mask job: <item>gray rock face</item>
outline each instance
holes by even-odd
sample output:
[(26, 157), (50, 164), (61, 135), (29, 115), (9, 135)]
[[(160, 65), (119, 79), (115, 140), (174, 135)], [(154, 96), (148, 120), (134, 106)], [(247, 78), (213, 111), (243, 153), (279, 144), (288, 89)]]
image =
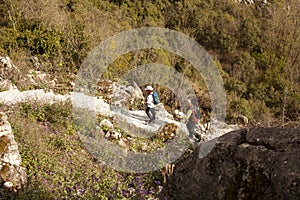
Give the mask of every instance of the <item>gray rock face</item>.
[(0, 113), (0, 184), (3, 184), (4, 187), (6, 187), (10, 188), (14, 190), (20, 189), (26, 182), (27, 178), (27, 176), (25, 168), (21, 167), (21, 157), (18, 150), (18, 145), (14, 138), (14, 136), (12, 133), (11, 127), (9, 123), (7, 121), (7, 117), (4, 113)]
[(140, 100), (144, 99), (142, 90), (141, 90), (135, 82), (131, 85), (127, 86), (121, 85), (117, 83), (113, 82), (111, 86), (112, 93), (110, 96), (111, 100), (111, 104), (115, 106), (123, 107), (124, 108), (128, 108), (133, 104), (135, 100)]
[(167, 198), (168, 200), (173, 199), (183, 200), (206, 199), (290, 199), (299, 199), (300, 195), (300, 129), (266, 128), (258, 128), (248, 131), (244, 129), (229, 133), (219, 138), (218, 142), (208, 155), (203, 158), (200, 156), (204, 144), (196, 147), (192, 154), (178, 162), (175, 168), (174, 173), (170, 178), (160, 194), (161, 199)]

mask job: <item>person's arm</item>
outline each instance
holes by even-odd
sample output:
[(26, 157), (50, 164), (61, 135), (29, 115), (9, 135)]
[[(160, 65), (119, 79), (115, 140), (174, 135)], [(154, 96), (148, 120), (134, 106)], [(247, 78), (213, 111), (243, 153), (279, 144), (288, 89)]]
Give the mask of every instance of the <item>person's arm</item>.
[(179, 116), (179, 118), (184, 119), (189, 119), (192, 113), (192, 110), (188, 110), (186, 115), (182, 116)]
[(188, 110), (187, 112), (186, 119), (189, 119), (192, 114), (192, 110)]

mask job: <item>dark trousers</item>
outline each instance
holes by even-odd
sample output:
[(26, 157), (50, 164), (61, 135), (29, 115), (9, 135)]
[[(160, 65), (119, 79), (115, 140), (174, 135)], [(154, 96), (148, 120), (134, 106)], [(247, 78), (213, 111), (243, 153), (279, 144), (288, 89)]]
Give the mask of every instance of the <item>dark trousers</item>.
[(155, 110), (156, 109), (152, 108), (147, 107), (146, 109), (146, 113), (150, 120), (151, 121), (155, 120)]
[(193, 139), (193, 137), (194, 135), (197, 139), (201, 139), (200, 135), (195, 131), (196, 127), (197, 124), (193, 123), (195, 122), (189, 121), (188, 122), (186, 125), (189, 132), (189, 137)]

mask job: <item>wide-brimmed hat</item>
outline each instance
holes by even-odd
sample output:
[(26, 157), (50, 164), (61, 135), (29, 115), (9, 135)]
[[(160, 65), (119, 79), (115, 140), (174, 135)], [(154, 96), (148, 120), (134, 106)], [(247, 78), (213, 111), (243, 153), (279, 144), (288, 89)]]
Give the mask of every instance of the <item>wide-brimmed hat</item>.
[(145, 89), (146, 91), (149, 90), (149, 91), (153, 91), (153, 87), (148, 85)]

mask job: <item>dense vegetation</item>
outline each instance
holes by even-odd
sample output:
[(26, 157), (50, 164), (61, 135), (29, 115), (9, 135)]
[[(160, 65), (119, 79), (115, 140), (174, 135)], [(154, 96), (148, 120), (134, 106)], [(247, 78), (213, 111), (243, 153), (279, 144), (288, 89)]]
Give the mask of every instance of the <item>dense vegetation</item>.
[[(67, 87), (56, 90), (60, 92), (66, 92), (68, 84), (72, 79), (71, 74), (75, 74), (89, 51), (98, 45), (102, 40), (123, 30), (146, 26), (157, 26), (177, 30), (184, 33), (198, 41), (210, 54), (222, 71), (224, 81), (228, 97), (228, 120), (234, 122), (239, 114), (247, 115), (252, 125), (286, 125), (299, 120), (300, 99), (299, 88), (299, 55), (300, 49), (299, 6), (297, 0), (287, 1), (283, 0), (274, 2), (270, 0), (268, 4), (259, 3), (248, 6), (230, 1), (217, 0), (211, 1), (198, 0), (188, 1), (153, 0), (149, 1), (126, 0), (118, 1), (105, 1), (83, 0), (27, 1), (1, 0), (0, 8), (1, 12), (0, 25), (0, 52), (2, 56), (10, 56), (16, 64), (26, 71), (32, 67), (28, 61), (31, 56), (37, 56), (42, 64), (38, 70), (45, 71)], [(207, 102), (207, 97), (199, 92), (205, 88), (199, 79), (199, 75), (181, 59), (165, 52), (148, 51), (146, 52), (135, 52), (114, 63), (112, 68), (114, 73), (107, 73), (111, 79), (120, 75), (137, 63), (156, 62), (173, 66), (192, 80), (196, 93), (198, 90), (200, 102)], [(11, 78), (18, 84), (18, 76), (16, 76)], [(203, 107), (209, 107), (208, 103), (203, 103)]]
[(9, 192), (0, 187), (0, 199), (101, 199), (126, 199), (126, 197), (131, 197), (137, 199), (154, 197), (162, 183), (161, 173), (157, 171), (146, 174), (139, 174), (118, 172), (106, 166), (98, 161), (87, 152), (77, 133), (71, 119), (72, 114), (71, 103), (68, 102), (64, 104), (58, 103), (51, 105), (47, 105), (24, 103), (17, 105), (13, 108), (4, 106), (1, 110), (10, 111), (9, 117), (15, 138), (18, 143), (19, 148), (22, 159), (22, 163), (27, 169), (28, 180), (26, 186), (17, 192)]
[[(14, 74), (4, 74), (21, 89), (32, 88), (20, 80), (27, 74), (29, 69), (33, 69), (45, 72), (57, 80), (61, 87), (50, 88), (62, 94), (72, 90), (70, 84), (88, 53), (102, 41), (111, 36), (124, 30), (141, 27), (159, 26), (179, 31), (194, 39), (208, 51), (221, 72), (227, 94), (227, 121), (237, 122), (239, 114), (245, 115), (253, 126), (299, 126), (300, 116), (300, 13), (299, 0), (270, 0), (268, 4), (259, 3), (247, 6), (230, 0), (107, 0), (100, 1), (92, 0), (28, 0), (24, 1), (10, 0), (0, 0), (0, 56), (9, 56), (20, 71)], [(86, 182), (92, 189), (103, 193), (89, 192), (90, 197), (96, 198), (109, 192), (115, 183), (114, 177), (103, 182), (95, 182), (101, 177), (120, 176), (116, 173), (102, 167), (93, 174), (93, 169), (100, 167), (85, 157), (76, 158), (82, 148), (79, 144), (73, 144), (76, 140), (72, 124), (64, 121), (69, 114), (68, 107), (63, 111), (54, 106), (37, 108), (30, 105), (20, 105), (12, 116), (12, 123), (30, 177), (31, 189), (35, 187), (40, 188), (41, 194), (35, 194), (42, 198), (45, 190), (50, 191), (49, 196), (65, 198), (72, 197), (67, 188), (79, 191), (81, 182)], [(209, 113), (210, 107), (209, 97), (202, 79), (196, 71), (183, 59), (162, 50), (146, 50), (129, 53), (116, 60), (103, 77), (115, 80), (137, 64), (154, 62), (172, 66), (190, 80), (199, 98), (202, 109)], [(38, 141), (42, 133), (49, 133), (39, 145), (24, 142), (34, 138)], [(57, 156), (52, 160), (46, 160), (47, 154), (58, 155), (62, 152), (69, 152), (65, 158)], [(164, 94), (164, 89), (158, 87), (166, 104), (174, 101)], [(79, 168), (74, 172), (67, 171), (72, 159)], [(34, 66), (30, 60), (33, 56), (38, 58), (40, 65)], [(56, 149), (53, 154), (49, 149), (38, 150), (46, 146)], [(47, 185), (49, 176), (58, 173), (51, 180), (51, 186)], [(59, 173), (70, 177), (60, 181)], [(96, 177), (94, 180), (78, 175), (83, 172), (88, 177)], [(28, 155), (38, 160), (26, 159)], [(53, 163), (62, 162), (58, 168)], [(41, 84), (40, 88), (50, 89)]]

